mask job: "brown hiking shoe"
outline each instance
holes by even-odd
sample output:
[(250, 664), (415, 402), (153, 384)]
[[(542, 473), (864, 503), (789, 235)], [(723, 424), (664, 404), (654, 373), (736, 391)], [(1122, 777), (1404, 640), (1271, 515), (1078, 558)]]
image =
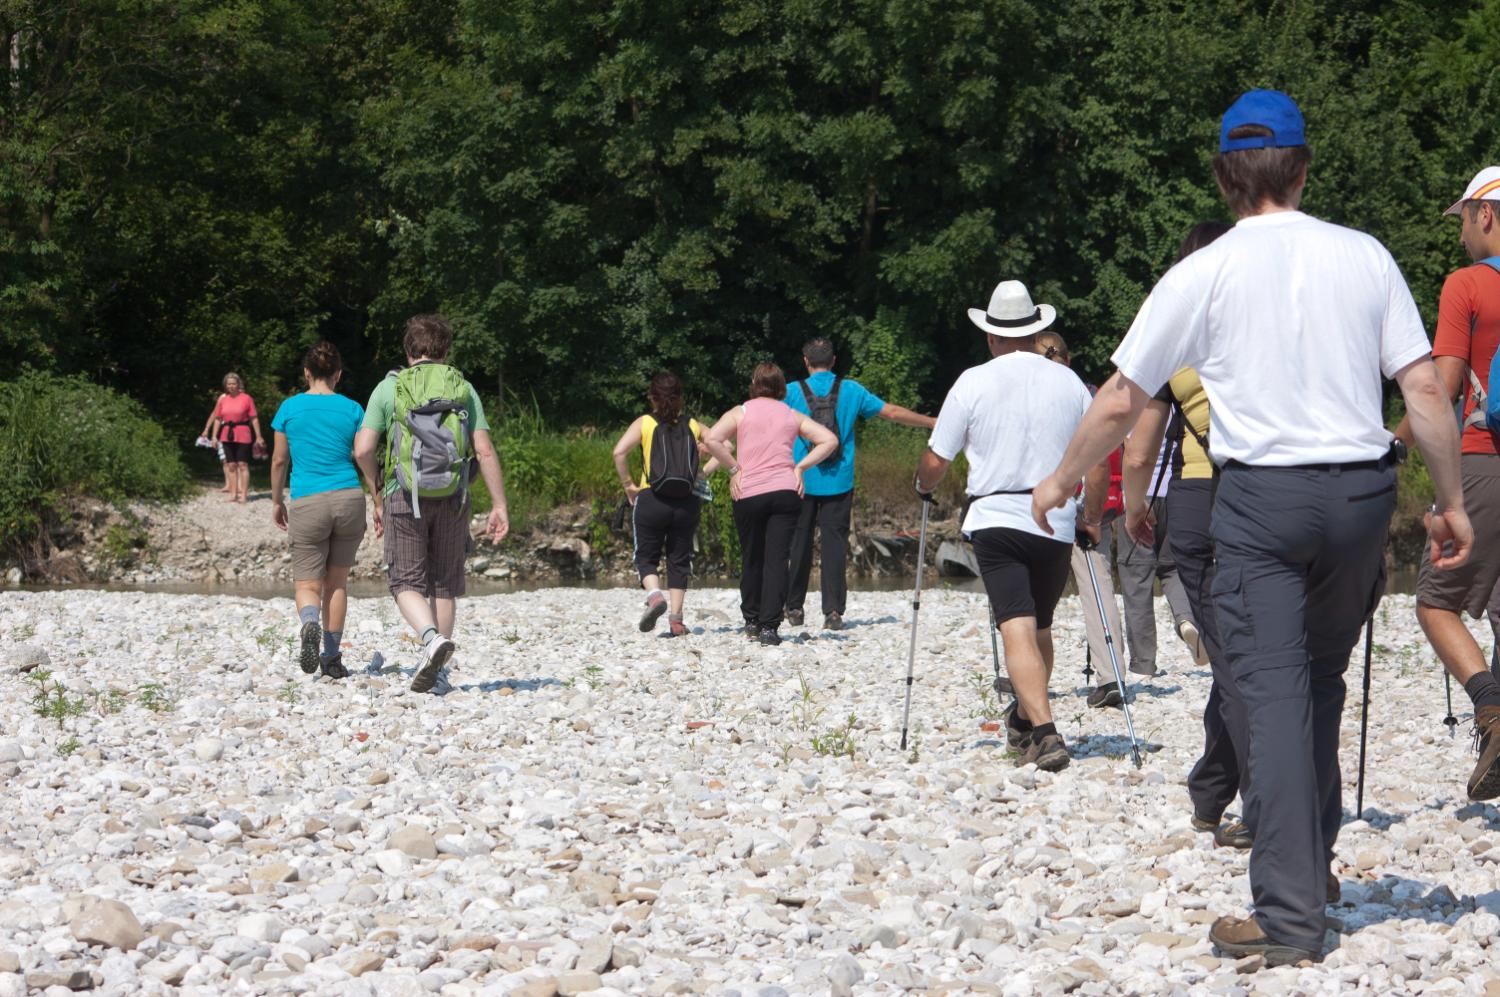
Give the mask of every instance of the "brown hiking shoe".
[(1022, 727), (1018, 718), (1019, 701), (1012, 701), (1003, 714), (1007, 745), (1011, 749), (1022, 753), (1029, 744), (1031, 737), (1031, 725)]
[(660, 592), (654, 592), (646, 598), (644, 611), (638, 625), (640, 632), (649, 632), (653, 630), (660, 617), (668, 611), (668, 605), (666, 599)]
[(1467, 791), (1470, 800), (1481, 801), (1493, 799), (1500, 795), (1500, 707), (1487, 706), (1477, 709), (1474, 724), (1474, 741), (1478, 751), (1479, 759), (1468, 783)]
[(1062, 737), (1056, 733), (1038, 738), (1033, 735), (1030, 739), (1018, 762), (1019, 765), (1034, 764), (1040, 769), (1054, 772), (1066, 768), (1072, 758)]
[(1238, 957), (1261, 955), (1267, 967), (1294, 964), (1304, 960), (1319, 961), (1320, 953), (1275, 942), (1267, 936), (1253, 917), (1247, 918), (1221, 917), (1212, 926), (1209, 932), (1210, 942), (1227, 955)]
[(675, 616), (669, 615), (669, 632), (671, 637), (679, 637), (688, 635), (690, 631), (686, 626), (681, 616)]

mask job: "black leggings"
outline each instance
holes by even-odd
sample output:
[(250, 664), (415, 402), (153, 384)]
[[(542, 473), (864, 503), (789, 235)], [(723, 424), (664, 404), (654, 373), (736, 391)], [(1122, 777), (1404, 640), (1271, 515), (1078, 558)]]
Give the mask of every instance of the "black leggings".
[(779, 490), (735, 501), (733, 505), (734, 518), (740, 542), (742, 564), (740, 586), (742, 615), (748, 625), (774, 629), (781, 624), (788, 585), (788, 562), (791, 545), (801, 507), (801, 500), (795, 490)]
[(649, 489), (644, 489), (638, 495), (632, 510), (632, 520), (634, 535), (634, 564), (641, 578), (657, 573), (659, 564), (665, 551), (669, 589), (687, 589), (690, 572), (693, 541), (700, 519), (700, 499), (695, 496), (679, 499), (663, 499)]

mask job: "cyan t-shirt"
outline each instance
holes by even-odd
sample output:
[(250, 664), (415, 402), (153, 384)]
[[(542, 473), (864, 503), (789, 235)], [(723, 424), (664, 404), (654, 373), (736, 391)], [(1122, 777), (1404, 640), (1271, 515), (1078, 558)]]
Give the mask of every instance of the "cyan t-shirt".
[[(804, 475), (805, 494), (821, 496), (837, 495), (853, 490), (855, 477), (855, 426), (857, 421), (877, 416), (885, 406), (884, 402), (856, 381), (845, 377), (840, 384), (836, 416), (842, 449), (838, 462), (825, 462), (807, 470)], [(832, 390), (835, 374), (823, 370), (807, 378), (808, 387), (817, 398), (825, 396)], [(802, 415), (810, 415), (799, 381), (788, 384), (786, 403)], [(794, 459), (800, 462), (812, 448), (799, 436), (795, 444)]]
[(365, 414), (359, 403), (343, 395), (301, 393), (286, 399), (278, 409), (271, 423), (272, 430), (286, 435), (291, 456), (290, 497), (294, 500), (310, 495), (340, 489), (361, 487), (352, 455), (354, 437)]

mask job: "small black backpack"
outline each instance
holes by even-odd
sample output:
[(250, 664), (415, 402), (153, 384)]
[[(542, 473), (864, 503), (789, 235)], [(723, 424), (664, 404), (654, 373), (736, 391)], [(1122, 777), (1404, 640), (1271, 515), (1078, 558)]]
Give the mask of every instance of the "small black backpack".
[(652, 435), (647, 483), (653, 493), (663, 498), (682, 499), (692, 495), (699, 467), (699, 455), (696, 441), (689, 422), (685, 415), (670, 425), (658, 422)]
[(836, 375), (831, 389), (826, 396), (815, 396), (805, 380), (798, 382), (812, 420), (830, 430), (838, 441), (833, 451), (819, 465), (838, 465), (842, 456), (842, 441), (837, 419), (837, 407), (842, 378)]

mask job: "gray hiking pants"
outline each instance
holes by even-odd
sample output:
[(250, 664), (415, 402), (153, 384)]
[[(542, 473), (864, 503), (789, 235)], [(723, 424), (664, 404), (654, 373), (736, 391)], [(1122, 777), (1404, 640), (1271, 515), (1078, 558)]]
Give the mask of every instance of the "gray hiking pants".
[(1156, 517), (1155, 542), (1151, 548), (1136, 544), (1119, 522), (1114, 531), (1115, 562), (1124, 604), (1126, 637), (1130, 671), (1149, 676), (1156, 673), (1157, 638), (1154, 595), (1156, 583), (1160, 581), (1176, 627), (1193, 618), (1191, 607), (1169, 546), (1168, 505), (1166, 498), (1158, 498), (1151, 506)]
[(1253, 468), (1231, 462), (1222, 472), (1211, 520), (1217, 563), (1212, 585), (1218, 628), (1228, 663), (1246, 710), (1252, 780), (1245, 794), (1245, 818), (1255, 838), (1248, 871), (1257, 921), (1272, 941), (1314, 951), (1324, 948), (1326, 879), (1342, 817), (1338, 743), (1349, 657), (1383, 590), (1383, 543), (1395, 502), (1395, 474), (1383, 464), (1312, 468)]

